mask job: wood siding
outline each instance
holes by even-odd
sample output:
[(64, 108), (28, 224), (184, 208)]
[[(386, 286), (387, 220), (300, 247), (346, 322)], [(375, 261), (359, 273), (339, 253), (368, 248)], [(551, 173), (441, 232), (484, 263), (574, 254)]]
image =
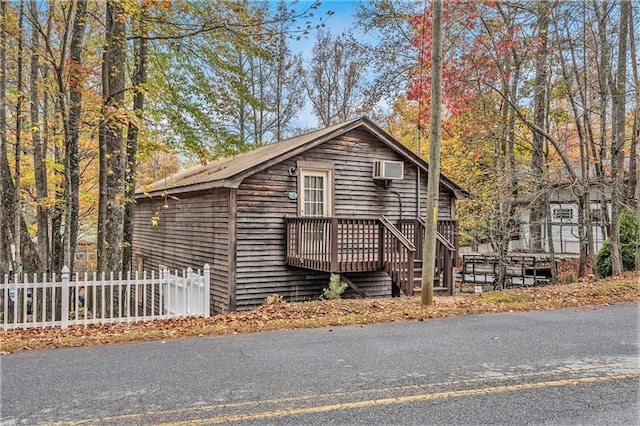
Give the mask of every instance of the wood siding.
[[(417, 178), (418, 170), (416, 166), (404, 160), (401, 156), (378, 140), (375, 136), (364, 130), (357, 129), (319, 147), (305, 155), (305, 160), (317, 152), (321, 153), (318, 157), (334, 163), (336, 172), (336, 183), (335, 216), (359, 215), (386, 215), (392, 222), (404, 217), (417, 217)], [(377, 181), (372, 178), (372, 160), (404, 161), (404, 179), (390, 181), (385, 189), (383, 181)], [(438, 215), (439, 219), (453, 219), (453, 193), (441, 184)], [(427, 175), (422, 171), (420, 186), (420, 214), (424, 217), (427, 191)], [(402, 203), (402, 212), (399, 208)]]
[(287, 267), (285, 263), (285, 228), (284, 215), (297, 216), (297, 201), (289, 198), (289, 192), (296, 192), (297, 177), (289, 174), (289, 169), (295, 165), (295, 161), (286, 161), (244, 180), (238, 189), (236, 194), (237, 216), (236, 236), (237, 240), (236, 281), (236, 309), (240, 310), (252, 308), (263, 303), (266, 297), (275, 293), (283, 296), (288, 300), (310, 300), (318, 297), (322, 289), (328, 285), (328, 274)]
[[(367, 131), (358, 129), (348, 133), (245, 179), (240, 185), (236, 193), (237, 216), (237, 283), (236, 308), (240, 310), (252, 308), (263, 303), (265, 298), (274, 293), (284, 296), (287, 300), (307, 300), (319, 297), (329, 281), (328, 274), (289, 267), (285, 265), (285, 228), (283, 219), (285, 215), (296, 216), (298, 211), (298, 200), (288, 195), (298, 192), (298, 172), (291, 175), (291, 170), (306, 162), (315, 164), (323, 163), (334, 172), (333, 210), (334, 216), (373, 216), (386, 215), (393, 223), (403, 217), (415, 217), (417, 210), (417, 168), (405, 160), (404, 180), (391, 181), (385, 189), (384, 183), (372, 179), (372, 160), (404, 161), (402, 157)], [(349, 278), (369, 296), (391, 296), (391, 280), (385, 272), (347, 274)], [(452, 218), (452, 193), (441, 185), (439, 218)], [(422, 205), (426, 196), (427, 175), (423, 173), (421, 177)]]
[[(188, 267), (200, 270), (206, 262), (211, 266), (211, 313), (219, 313), (230, 309), (229, 279), (230, 275), (229, 266), (229, 189), (220, 189), (214, 191), (181, 195), (176, 199), (169, 197), (165, 202), (164, 198), (138, 198), (136, 207), (134, 239), (134, 265), (140, 265), (146, 270), (157, 270), (162, 265), (172, 269), (184, 269)], [(151, 226), (151, 219), (159, 214), (157, 226)]]

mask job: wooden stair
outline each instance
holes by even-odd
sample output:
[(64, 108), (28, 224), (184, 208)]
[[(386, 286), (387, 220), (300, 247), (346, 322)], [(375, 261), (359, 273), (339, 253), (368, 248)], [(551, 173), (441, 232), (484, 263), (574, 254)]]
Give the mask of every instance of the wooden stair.
[[(421, 293), (422, 285), (422, 267), (423, 263), (422, 260), (414, 260), (414, 277), (413, 294), (416, 295)], [(439, 294), (445, 294), (450, 290), (446, 287), (442, 286), (441, 274), (437, 273), (434, 277), (434, 293)]]
[[(437, 240), (436, 245), (436, 274), (434, 278), (434, 293), (447, 294), (453, 294), (453, 269), (456, 265), (457, 239), (457, 226), (455, 221), (449, 221), (439, 220), (436, 233)], [(405, 291), (406, 294), (416, 294), (421, 292), (422, 286), (422, 260), (423, 254), (422, 252), (426, 221), (422, 218), (399, 219), (398, 226), (401, 231), (414, 245), (416, 249), (414, 260), (414, 276), (412, 285), (409, 285), (410, 291)]]

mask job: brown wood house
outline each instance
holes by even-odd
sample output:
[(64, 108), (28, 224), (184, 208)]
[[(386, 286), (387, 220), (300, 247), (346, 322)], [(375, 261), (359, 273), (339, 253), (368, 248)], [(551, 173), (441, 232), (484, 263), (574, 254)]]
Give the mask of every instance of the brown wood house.
[[(337, 273), (350, 286), (349, 293), (369, 297), (411, 294), (420, 287), (424, 206), (426, 202), (428, 164), (367, 118), (363, 117), (263, 147), (231, 159), (222, 159), (177, 173), (137, 192), (133, 252), (137, 269), (202, 267), (206, 262), (211, 268), (211, 312), (248, 309), (262, 304), (269, 295), (277, 294), (292, 302), (317, 298), (328, 285), (330, 273)], [(441, 175), (440, 186), (436, 291), (452, 292), (457, 232), (454, 200), (467, 194), (449, 179)]]

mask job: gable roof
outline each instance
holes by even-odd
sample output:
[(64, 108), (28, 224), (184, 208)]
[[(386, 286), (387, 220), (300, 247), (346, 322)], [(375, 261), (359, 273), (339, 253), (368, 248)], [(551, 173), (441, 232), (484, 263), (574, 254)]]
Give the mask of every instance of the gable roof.
[[(197, 165), (158, 181), (136, 191), (136, 198), (165, 194), (173, 194), (203, 190), (220, 187), (237, 188), (243, 179), (278, 163), (355, 129), (364, 128), (373, 134), (390, 148), (427, 173), (429, 166), (426, 162), (366, 117), (351, 120), (269, 145), (264, 146), (232, 158), (220, 158), (205, 165)], [(468, 197), (468, 193), (448, 178), (441, 174), (441, 183), (453, 191), (457, 198)]]

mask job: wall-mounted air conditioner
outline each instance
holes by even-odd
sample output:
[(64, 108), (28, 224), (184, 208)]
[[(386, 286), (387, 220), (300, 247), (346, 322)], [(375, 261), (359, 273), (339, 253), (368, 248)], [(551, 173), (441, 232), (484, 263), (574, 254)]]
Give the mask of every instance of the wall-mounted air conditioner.
[(403, 179), (404, 166), (404, 162), (398, 161), (379, 160), (373, 162), (373, 179), (390, 180), (399, 180)]

